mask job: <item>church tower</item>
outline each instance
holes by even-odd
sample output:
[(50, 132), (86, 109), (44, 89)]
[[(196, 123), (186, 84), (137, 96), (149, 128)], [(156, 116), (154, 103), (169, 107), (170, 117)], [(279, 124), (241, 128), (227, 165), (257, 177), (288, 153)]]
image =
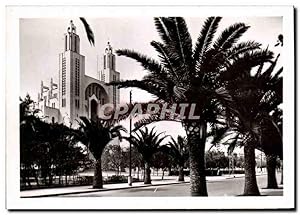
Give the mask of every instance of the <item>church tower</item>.
[(59, 54), (59, 107), (61, 115), (61, 121), (67, 125), (71, 125), (79, 116), (83, 115), (83, 107), (84, 93), (82, 90), (84, 86), (85, 62), (85, 57), (80, 54), (80, 39), (76, 32), (76, 28), (71, 19), (70, 25), (67, 29), (67, 33), (64, 34), (64, 51)]
[[(119, 81), (120, 79), (120, 73), (116, 71), (116, 61), (115, 54), (114, 56), (112, 45), (111, 47), (110, 42), (108, 42), (103, 56), (103, 69), (101, 75), (100, 80), (106, 83), (108, 83), (114, 81)], [(109, 93), (110, 101), (115, 105), (119, 103), (120, 99), (119, 95), (119, 91), (116, 86), (111, 86), (109, 89)]]

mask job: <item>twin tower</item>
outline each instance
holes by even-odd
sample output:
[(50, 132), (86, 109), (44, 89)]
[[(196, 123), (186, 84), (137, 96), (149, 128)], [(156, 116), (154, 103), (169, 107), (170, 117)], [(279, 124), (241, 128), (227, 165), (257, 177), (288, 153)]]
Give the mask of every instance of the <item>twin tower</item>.
[(46, 121), (56, 123), (54, 122), (63, 123), (68, 126), (75, 127), (78, 125), (78, 118), (81, 116), (85, 116), (90, 119), (94, 119), (98, 116), (98, 112), (101, 106), (107, 103), (118, 104), (120, 99), (119, 90), (114, 86), (107, 86), (106, 83), (120, 80), (120, 73), (116, 71), (116, 59), (109, 41), (102, 57), (101, 63), (102, 67), (101, 69), (97, 68), (98, 77), (96, 79), (85, 74), (85, 56), (80, 54), (80, 37), (76, 33), (76, 28), (71, 19), (67, 32), (64, 35), (64, 43), (63, 52), (59, 54), (59, 78), (58, 83), (54, 83), (51, 77), (50, 86), (45, 86), (42, 80), (41, 85), (41, 90), (38, 97), (38, 107), (41, 111)]

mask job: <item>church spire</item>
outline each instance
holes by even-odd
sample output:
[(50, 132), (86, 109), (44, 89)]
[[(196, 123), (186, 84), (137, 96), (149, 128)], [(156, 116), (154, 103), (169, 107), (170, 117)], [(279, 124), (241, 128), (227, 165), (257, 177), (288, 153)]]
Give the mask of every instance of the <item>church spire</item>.
[(67, 27), (67, 33), (65, 33), (65, 51), (69, 51), (68, 50), (75, 52), (79, 54), (80, 52), (80, 39), (78, 35), (76, 33), (76, 27), (71, 19), (70, 22), (68, 29)]
[(104, 58), (103, 58), (104, 60), (103, 69), (108, 69), (115, 70), (115, 55), (113, 53), (113, 49), (109, 41), (108, 40), (107, 45), (105, 49)]
[(105, 53), (108, 54), (112, 54), (113, 51), (112, 46), (111, 46), (109, 41), (108, 40), (107, 45), (105, 49)]
[(68, 33), (75, 33), (76, 35), (76, 27), (73, 22), (73, 20), (70, 20), (70, 26), (68, 28)]

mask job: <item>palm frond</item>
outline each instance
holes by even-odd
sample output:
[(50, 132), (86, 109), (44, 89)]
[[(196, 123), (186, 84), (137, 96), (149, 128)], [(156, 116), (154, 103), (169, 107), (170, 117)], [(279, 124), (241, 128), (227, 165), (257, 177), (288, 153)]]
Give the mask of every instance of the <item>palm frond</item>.
[(237, 23), (230, 26), (223, 31), (220, 36), (215, 42), (213, 46), (214, 49), (216, 53), (219, 52), (221, 52), (228, 49), (232, 47), (243, 34), (248, 30), (250, 26), (248, 26), (243, 23)]
[(175, 17), (174, 20), (176, 28), (177, 38), (177, 42), (181, 55), (182, 60), (187, 67), (189, 67), (192, 61), (192, 42), (191, 37), (188, 30), (185, 20), (181, 17)]
[(228, 149), (228, 154), (231, 154), (237, 146), (241, 146), (242, 141), (239, 139), (239, 135), (237, 134), (235, 137), (231, 138), (231, 141), (228, 141), (228, 145), (229, 144), (227, 151)]
[[(260, 79), (261, 77), (262, 81), (268, 81), (270, 79), (271, 75), (273, 72), (279, 58), (280, 54), (278, 54), (274, 62), (273, 61), (269, 67), (268, 67), (266, 71), (261, 74), (260, 75)], [(256, 77), (258, 77), (257, 74)]]
[(237, 56), (246, 52), (253, 51), (254, 51), (260, 48), (261, 44), (255, 41), (249, 41), (245, 42), (242, 42), (237, 44), (230, 49), (226, 55), (226, 60), (235, 59), (233, 58), (239, 57)]
[(266, 50), (260, 50), (256, 51), (253, 51), (242, 54), (239, 58), (235, 59), (228, 64), (222, 73), (220, 78), (225, 81), (231, 80), (235, 80), (243, 76), (244, 75), (250, 76), (250, 72), (252, 68), (261, 65), (262, 63), (269, 62), (273, 57), (273, 52)]
[(169, 53), (172, 53), (173, 57), (177, 62), (177, 67), (178, 67), (177, 71), (180, 72), (180, 75), (178, 74), (180, 78), (184, 80), (188, 80), (188, 76), (190, 72), (190, 68), (192, 61), (192, 42), (190, 34), (189, 34), (185, 20), (181, 17), (162, 17), (161, 20), (166, 28), (167, 31), (171, 40), (166, 44), (165, 44), (170, 51)]
[(154, 19), (154, 23), (157, 30), (162, 40), (165, 44), (168, 44), (171, 40), (169, 33), (163, 21), (161, 20), (164, 18), (159, 17), (155, 17)]
[(220, 17), (211, 17), (207, 18), (197, 39), (193, 56), (194, 61), (197, 62), (197, 63), (199, 67), (202, 63), (202, 60), (204, 55), (210, 47), (211, 44), (215, 33), (222, 18)]
[(137, 149), (144, 159), (145, 161), (150, 162), (151, 158), (156, 152), (160, 151), (161, 146), (161, 142), (168, 136), (159, 137), (162, 133), (157, 134), (154, 126), (150, 131), (146, 126), (144, 129), (140, 129), (136, 131), (135, 130), (131, 138), (125, 138), (128, 140), (129, 139), (132, 143)]
[(87, 37), (91, 45), (95, 46), (95, 39), (94, 34), (91, 28), (84, 17), (80, 17), (80, 19), (82, 22), (84, 26), (86, 34), (87, 34)]
[(174, 57), (172, 52), (168, 51), (166, 47), (161, 43), (156, 41), (153, 41), (150, 43), (160, 55), (159, 56), (161, 61), (165, 68), (167, 68), (170, 74), (176, 81), (178, 83), (180, 79), (178, 76), (176, 69), (177, 63), (175, 57)]
[(230, 128), (226, 126), (224, 127), (222, 127), (214, 126), (212, 130), (207, 136), (211, 136), (212, 138), (211, 145), (210, 149), (211, 148), (221, 143), (222, 140), (228, 136), (231, 135)]
[(144, 69), (161, 77), (162, 78), (163, 78), (167, 77), (167, 73), (162, 66), (158, 62), (153, 59), (148, 57), (133, 50), (125, 49), (118, 49), (120, 50), (116, 50), (116, 54), (120, 56), (125, 56), (133, 59), (140, 63), (143, 68), (144, 66)]

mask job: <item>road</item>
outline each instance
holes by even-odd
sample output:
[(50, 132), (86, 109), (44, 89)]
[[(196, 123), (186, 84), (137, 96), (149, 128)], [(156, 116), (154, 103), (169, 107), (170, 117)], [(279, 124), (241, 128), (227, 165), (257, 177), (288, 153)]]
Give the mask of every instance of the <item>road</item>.
[[(189, 183), (179, 184), (156, 186), (144, 187), (119, 190), (102, 191), (93, 193), (89, 193), (75, 194), (64, 195), (63, 197), (123, 197), (127, 196), (134, 197), (157, 197), (170, 196), (168, 197), (175, 196), (190, 196), (189, 187)], [(225, 179), (221, 181), (207, 181), (208, 196), (235, 196), (239, 195), (243, 193), (244, 183), (244, 177), (240, 178), (235, 178)], [(266, 183), (267, 175), (262, 175), (257, 177), (257, 181), (260, 188), (266, 188)], [(282, 189), (273, 191), (272, 195), (282, 195)], [(264, 190), (262, 190), (263, 195)]]

